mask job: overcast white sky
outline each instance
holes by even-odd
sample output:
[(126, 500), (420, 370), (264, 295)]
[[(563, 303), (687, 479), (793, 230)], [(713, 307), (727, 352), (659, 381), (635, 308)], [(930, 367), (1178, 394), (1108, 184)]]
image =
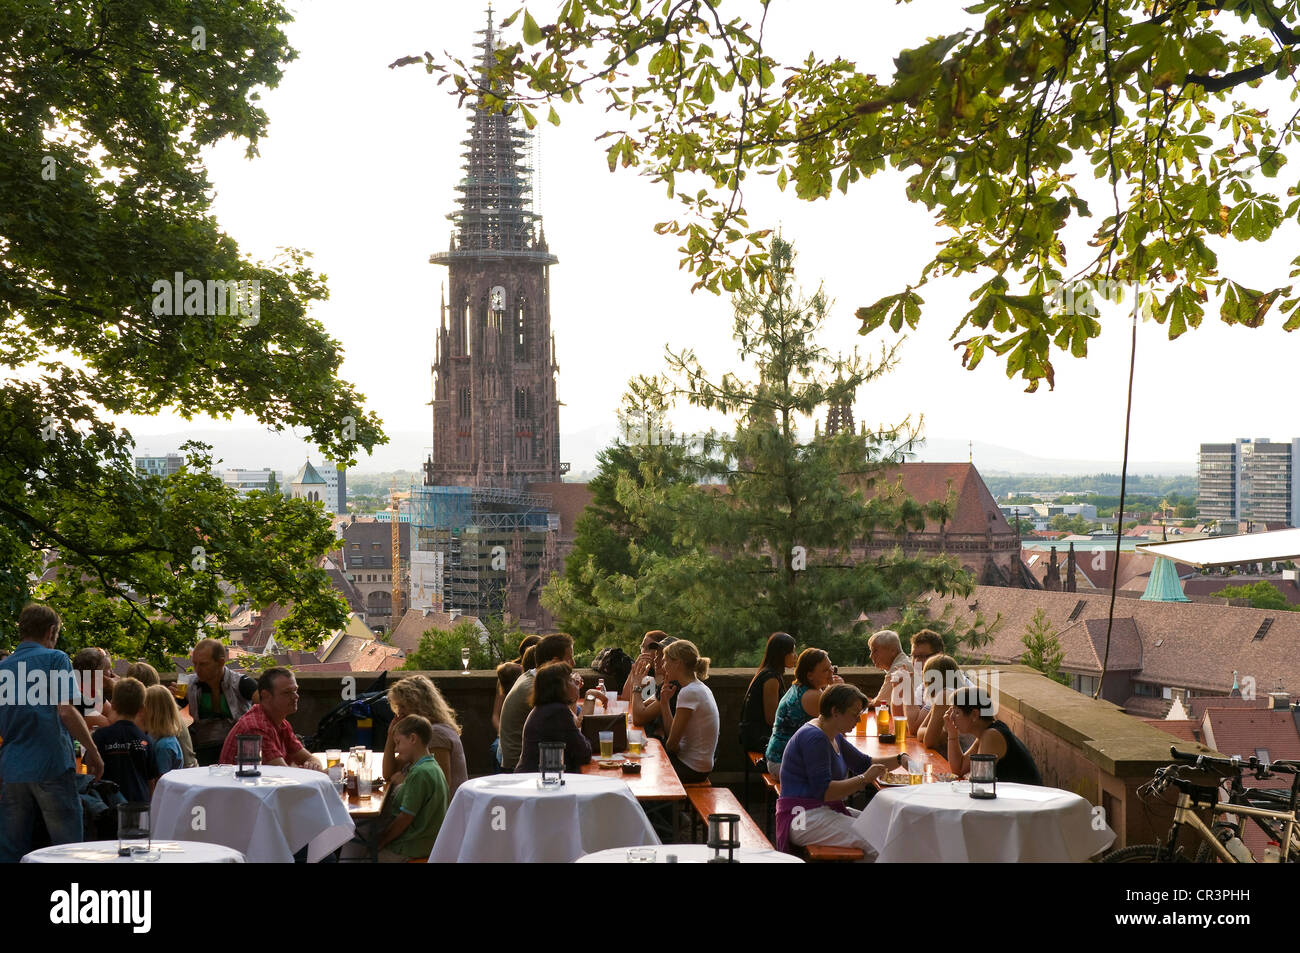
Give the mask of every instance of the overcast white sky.
[[(402, 55), (447, 51), (468, 57), (485, 20), (484, 3), (417, 0), (322, 0), (290, 5), (298, 15), (288, 34), (300, 54), (277, 89), (263, 95), (271, 126), (258, 159), (247, 161), (243, 143), (224, 143), (209, 154), (217, 217), (248, 253), (269, 258), (280, 245), (309, 248), (332, 293), (314, 312), (345, 350), (344, 372), (391, 430), (427, 429), (432, 338), (444, 268), (428, 264), (428, 255), (446, 247), (467, 122), (465, 111), (418, 66), (391, 70), (386, 65)], [(661, 188), (625, 169), (611, 175), (595, 135), (607, 128), (603, 102), (591, 96), (585, 106), (558, 106), (562, 127), (541, 126), (541, 206), (549, 245), (561, 260), (552, 270), (552, 318), (560, 361), (561, 431), (570, 433), (610, 420), (629, 376), (661, 370), (663, 346), (691, 346), (718, 376), (735, 361), (728, 299), (689, 291), (691, 277), (677, 269), (676, 241), (653, 234), (653, 225), (677, 212)], [(992, 356), (975, 373), (965, 371), (947, 339), (966, 307), (970, 284), (930, 283), (922, 328), (905, 343), (898, 372), (859, 394), (856, 418), (875, 425), (922, 413), (931, 436), (998, 443), (1042, 456), (1118, 460), (1121, 452), (1128, 337), (1125, 317), (1110, 321), (1086, 360), (1057, 359), (1057, 390), (1027, 395)], [(1226, 328), (1209, 316), (1202, 328), (1170, 343), (1162, 326), (1145, 324), (1140, 331), (1131, 456), (1139, 460), (1195, 460), (1198, 442), (1244, 436), (1300, 436), (1286, 382), (1293, 376), (1300, 339), (1282, 332), (1275, 313), (1265, 329)], [(820, 280), (835, 303), (823, 341), (833, 349), (878, 351), (879, 341), (859, 337), (853, 311), (915, 278), (942, 236), (924, 209), (902, 198), (902, 177), (887, 173), (827, 201), (807, 203), (779, 193), (765, 176), (746, 190), (752, 227), (778, 227), (797, 245), (800, 278), (810, 291)], [(959, 26), (963, 16), (952, 0), (928, 0), (908, 6), (831, 0), (775, 0), (768, 22), (769, 48), (778, 59), (843, 55), (884, 76), (894, 52)], [(1224, 272), (1254, 288), (1284, 283), (1297, 242), (1292, 224), (1266, 246), (1227, 244), (1219, 248)], [(185, 427), (179, 417), (120, 418), (139, 438)], [(684, 408), (673, 416), (679, 428), (705, 425)]]

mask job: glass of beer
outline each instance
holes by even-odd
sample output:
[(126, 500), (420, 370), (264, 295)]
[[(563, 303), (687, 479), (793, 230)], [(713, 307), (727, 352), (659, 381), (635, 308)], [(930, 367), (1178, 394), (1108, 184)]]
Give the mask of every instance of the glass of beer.
[(907, 718), (903, 715), (899, 715), (894, 718), (894, 731), (897, 742), (902, 750), (905, 750), (905, 744), (907, 737)]
[(863, 737), (866, 733), (867, 727), (867, 722), (870, 716), (868, 710), (864, 708), (861, 712), (856, 727), (856, 734)]
[(644, 741), (644, 733), (639, 729), (632, 729), (627, 735), (629, 749), (628, 753), (631, 755), (641, 755)]
[(325, 753), (326, 769), (332, 768), (339, 764), (341, 760), (341, 749), (327, 749)]
[(613, 757), (613, 731), (601, 731), (599, 734), (599, 739), (601, 755), (602, 759), (609, 759)]
[(187, 684), (183, 680), (179, 679), (172, 685), (172, 693), (182, 707), (187, 697)]

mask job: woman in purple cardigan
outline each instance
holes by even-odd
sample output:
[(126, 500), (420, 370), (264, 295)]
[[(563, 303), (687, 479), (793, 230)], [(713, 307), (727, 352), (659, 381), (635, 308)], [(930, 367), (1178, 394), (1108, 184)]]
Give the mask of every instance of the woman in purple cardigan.
[(855, 748), (842, 736), (856, 725), (866, 699), (858, 689), (848, 684), (837, 684), (826, 689), (819, 702), (819, 716), (798, 729), (787, 745), (781, 761), (781, 796), (777, 803), (777, 848), (787, 851), (789, 844), (852, 847), (861, 848), (868, 857), (874, 851), (854, 828), (853, 819), (858, 813), (844, 804), (846, 798), (867, 788), (886, 771), (906, 763), (906, 754), (875, 761)]
[(537, 671), (532, 692), (532, 709), (524, 724), (521, 757), (515, 769), (516, 773), (538, 772), (539, 768), (539, 744), (546, 742), (565, 744), (565, 771), (576, 772), (591, 759), (591, 745), (581, 730), (582, 714), (575, 714), (579, 691), (572, 677), (573, 668), (565, 662), (551, 662)]

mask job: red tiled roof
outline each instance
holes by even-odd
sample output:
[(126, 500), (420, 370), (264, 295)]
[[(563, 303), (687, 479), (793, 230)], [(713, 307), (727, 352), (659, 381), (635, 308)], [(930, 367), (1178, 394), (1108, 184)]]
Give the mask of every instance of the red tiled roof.
[(1295, 581), (1282, 579), (1275, 577), (1245, 576), (1201, 576), (1199, 574), (1184, 582), (1184, 591), (1189, 595), (1212, 596), (1225, 587), (1246, 585), (1265, 580), (1279, 589), (1291, 605), (1300, 605), (1300, 588)]
[(458, 615), (454, 621), (448, 613), (430, 610), (426, 613), (414, 609), (405, 613), (397, 627), (390, 634), (389, 643), (409, 655), (417, 651), (422, 636), (428, 629), (450, 630), (465, 619), (477, 621), (476, 616)]
[[(874, 485), (867, 487), (865, 478), (848, 479), (862, 488), (864, 497), (869, 499), (889, 488), (900, 486), (903, 493), (921, 503), (947, 500), (950, 485), (956, 497), (952, 520), (944, 526), (949, 533), (983, 535), (990, 531), (995, 535), (1015, 535), (1013, 531), (974, 465), (968, 462), (944, 463), (912, 462), (885, 469), (874, 480)], [(938, 523), (927, 523), (926, 532), (938, 532)]]
[(351, 671), (375, 672), (399, 669), (406, 662), (403, 653), (397, 647), (372, 641), (365, 646), (351, 662)]
[(1185, 703), (1191, 717), (1199, 722), (1203, 717), (1207, 709), (1267, 709), (1269, 705), (1269, 700), (1266, 694), (1258, 691), (1256, 697), (1252, 699), (1236, 696), (1200, 696), (1191, 698)]
[[(1135, 621), (1131, 618), (1116, 617), (1110, 626), (1105, 618), (1090, 618), (1085, 621), (1085, 628), (1099, 671), (1105, 659), (1109, 671), (1140, 671), (1142, 667), (1142, 645)], [(1106, 658), (1106, 641), (1108, 627), (1110, 631), (1109, 657)]]
[[(1116, 599), (1116, 620), (1131, 619), (1142, 647), (1140, 681), (1207, 692), (1228, 692), (1234, 670), (1256, 679), (1256, 691), (1263, 696), (1281, 680), (1283, 686), (1300, 686), (1300, 613), (1268, 611), (1214, 604), (1148, 602), (1122, 596)], [(944, 602), (951, 604), (957, 621), (972, 621), (977, 610), (988, 620), (1003, 617), (986, 651), (995, 662), (1018, 661), (1025, 649), (1021, 639), (1036, 609), (1041, 608), (1057, 633), (1065, 653), (1064, 671), (1094, 676), (1101, 672), (1093, 639), (1088, 634), (1087, 621), (1106, 619), (1109, 597), (1103, 594), (1056, 592), (980, 586), (967, 598), (945, 599), (932, 596), (932, 613), (941, 612)], [(1264, 621), (1272, 619), (1263, 639), (1256, 639)]]
[(1256, 749), (1267, 749), (1270, 760), (1300, 760), (1300, 735), (1293, 712), (1289, 710), (1227, 708), (1208, 708), (1203, 719), (1208, 719), (1207, 742), (1224, 755), (1239, 755), (1245, 758), (1255, 755)]
[(1151, 726), (1166, 732), (1181, 740), (1196, 743), (1202, 743), (1200, 727), (1198, 721), (1188, 720), (1177, 720), (1146, 718), (1141, 718), (1143, 722)]

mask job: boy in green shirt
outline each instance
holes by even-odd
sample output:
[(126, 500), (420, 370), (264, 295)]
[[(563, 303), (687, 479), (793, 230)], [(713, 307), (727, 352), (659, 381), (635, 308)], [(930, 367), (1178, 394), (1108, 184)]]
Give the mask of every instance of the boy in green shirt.
[(433, 726), (425, 717), (417, 715), (407, 715), (394, 725), (396, 755), (408, 768), (407, 775), (398, 792), (398, 815), (379, 837), (379, 862), (408, 862), (414, 858), (427, 858), (431, 852), (447, 810), (449, 799), (446, 779), (430, 748), (433, 737)]

